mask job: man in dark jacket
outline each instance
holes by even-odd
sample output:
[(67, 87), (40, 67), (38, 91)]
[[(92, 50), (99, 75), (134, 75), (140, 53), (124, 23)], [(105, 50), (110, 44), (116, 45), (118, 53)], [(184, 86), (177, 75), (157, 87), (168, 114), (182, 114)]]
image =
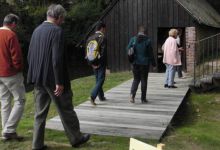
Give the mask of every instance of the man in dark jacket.
[(141, 80), (141, 102), (143, 103), (147, 103), (146, 95), (147, 91), (147, 84), (149, 68), (150, 65), (155, 66), (156, 66), (155, 59), (154, 60), (153, 50), (151, 45), (151, 41), (146, 35), (146, 31), (144, 27), (140, 25), (138, 35), (134, 37), (132, 37), (127, 48), (127, 49), (131, 49), (129, 48), (134, 47), (135, 55), (133, 63), (133, 74), (134, 78), (131, 89), (131, 97), (130, 102), (133, 103), (135, 102), (135, 97), (138, 86)]
[(48, 9), (47, 14), (47, 21), (44, 22), (35, 29), (32, 36), (29, 48), (28, 57), (29, 68), (28, 73), (28, 83), (33, 83), (35, 86), (34, 92), (35, 98), (35, 118), (33, 138), (33, 143), (32, 148), (35, 150), (41, 149), (45, 149), (46, 147), (44, 144), (44, 134), (46, 118), (48, 113), (50, 104), (52, 99), (56, 106), (64, 128), (67, 136), (70, 142), (73, 147), (77, 147), (82, 144), (88, 141), (90, 137), (90, 134), (81, 135), (79, 121), (75, 112), (73, 109), (72, 100), (72, 94), (70, 82), (68, 75), (66, 59), (65, 58), (64, 43), (62, 27), (58, 27), (63, 23), (66, 12), (64, 8), (60, 5), (56, 5), (52, 4)]
[(95, 100), (98, 95), (100, 101), (105, 101), (106, 99), (104, 96), (103, 88), (102, 87), (104, 83), (105, 79), (106, 66), (107, 62), (107, 52), (106, 39), (104, 33), (105, 35), (106, 30), (106, 26), (105, 24), (100, 22), (101, 23), (98, 23), (96, 27), (97, 31), (90, 37), (89, 38), (87, 43), (90, 41), (95, 39), (98, 43), (100, 52), (100, 57), (95, 61), (89, 64), (92, 66), (95, 76), (96, 80), (96, 84), (91, 93), (91, 98), (90, 100), (92, 105), (96, 105)]

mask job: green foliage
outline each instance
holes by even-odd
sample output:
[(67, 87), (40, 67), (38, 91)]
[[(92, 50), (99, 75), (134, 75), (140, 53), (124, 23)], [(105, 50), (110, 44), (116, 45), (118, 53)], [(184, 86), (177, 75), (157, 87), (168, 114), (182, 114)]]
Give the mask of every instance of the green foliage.
[(65, 34), (67, 38), (66, 37), (68, 44), (66, 45), (73, 45), (80, 41), (81, 39), (82, 41), (83, 36), (91, 25), (98, 19), (101, 13), (105, 7), (105, 5), (103, 2), (103, 0), (93, 0), (95, 1), (87, 0), (80, 0), (80, 1), (71, 7), (69, 8), (65, 24), (64, 23)]
[(26, 1), (22, 0), (18, 0), (6, 1), (0, 0), (0, 19), (2, 20), (5, 15), (9, 13), (14, 13), (18, 15), (21, 19), (21, 21), (17, 31), (19, 39), (21, 43), (24, 54), (25, 60), (27, 54), (29, 43), (33, 30), (46, 19), (46, 11), (48, 6), (52, 3), (59, 3), (63, 5), (67, 11), (67, 16), (65, 22), (63, 26), (65, 38), (65, 45), (68, 50), (72, 50), (77, 43), (82, 40), (83, 36), (91, 25), (97, 20), (101, 13), (105, 8), (107, 6), (104, 0), (61, 0), (62, 1), (54, 0), (28, 0)]

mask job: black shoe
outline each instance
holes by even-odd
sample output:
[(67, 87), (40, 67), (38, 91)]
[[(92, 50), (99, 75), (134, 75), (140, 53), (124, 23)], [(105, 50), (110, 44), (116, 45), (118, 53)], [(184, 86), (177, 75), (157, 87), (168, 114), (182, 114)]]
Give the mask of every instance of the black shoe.
[(41, 148), (32, 148), (32, 150), (45, 150), (49, 147), (46, 145), (45, 145)]
[(168, 88), (168, 84), (164, 84), (164, 88)]
[(95, 99), (91, 97), (90, 96), (90, 101), (93, 106), (96, 106)]
[(133, 95), (130, 95), (130, 101), (131, 103), (135, 103), (135, 99)]
[(144, 104), (148, 103), (148, 100), (147, 99), (143, 99), (142, 101), (141, 99), (142, 104)]
[(168, 86), (168, 88), (177, 88), (177, 87), (173, 85), (174, 86)]
[(106, 97), (103, 97), (98, 99), (101, 101), (106, 101), (107, 100)]
[(24, 137), (20, 136), (18, 136), (16, 132), (12, 133), (3, 133), (2, 140), (5, 141), (15, 140), (19, 141), (23, 141)]
[(75, 148), (76, 148), (85, 143), (90, 139), (90, 134), (84, 134), (78, 142), (73, 145), (71, 146)]
[(176, 84), (175, 80), (173, 83)]

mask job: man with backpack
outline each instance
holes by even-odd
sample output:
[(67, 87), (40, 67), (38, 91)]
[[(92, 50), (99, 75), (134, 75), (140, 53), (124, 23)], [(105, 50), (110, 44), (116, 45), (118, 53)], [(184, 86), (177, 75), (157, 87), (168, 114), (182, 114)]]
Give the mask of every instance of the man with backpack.
[(156, 65), (151, 44), (151, 40), (146, 36), (146, 31), (145, 27), (141, 26), (140, 25), (137, 36), (132, 37), (129, 43), (127, 48), (128, 50), (128, 56), (130, 57), (131, 49), (133, 49), (134, 53), (133, 59), (129, 59), (133, 66), (133, 74), (134, 78), (131, 89), (130, 102), (133, 103), (135, 102), (135, 97), (138, 86), (141, 80), (141, 101), (142, 103), (146, 103), (148, 102), (146, 98), (147, 88), (147, 82), (148, 78), (149, 66), (151, 65), (155, 67)]
[(88, 62), (88, 64), (92, 66), (96, 80), (96, 84), (91, 93), (91, 97), (90, 98), (91, 104), (95, 106), (96, 105), (95, 100), (97, 96), (99, 97), (100, 101), (105, 101), (106, 99), (104, 96), (103, 88), (102, 87), (104, 83), (105, 79), (105, 75), (107, 60), (106, 37), (105, 39), (106, 26), (104, 23), (100, 22), (99, 22), (96, 27), (96, 31), (93, 35), (88, 38), (86, 46), (86, 58)]

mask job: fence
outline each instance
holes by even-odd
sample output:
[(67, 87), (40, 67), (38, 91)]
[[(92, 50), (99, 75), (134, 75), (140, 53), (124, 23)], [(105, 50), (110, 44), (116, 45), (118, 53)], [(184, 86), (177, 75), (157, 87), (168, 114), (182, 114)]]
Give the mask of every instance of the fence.
[(220, 72), (220, 33), (197, 41), (196, 42), (196, 50), (195, 54), (194, 71), (194, 86), (196, 86), (196, 84), (202, 82), (200, 81), (207, 82), (212, 82), (212, 79), (215, 74)]

